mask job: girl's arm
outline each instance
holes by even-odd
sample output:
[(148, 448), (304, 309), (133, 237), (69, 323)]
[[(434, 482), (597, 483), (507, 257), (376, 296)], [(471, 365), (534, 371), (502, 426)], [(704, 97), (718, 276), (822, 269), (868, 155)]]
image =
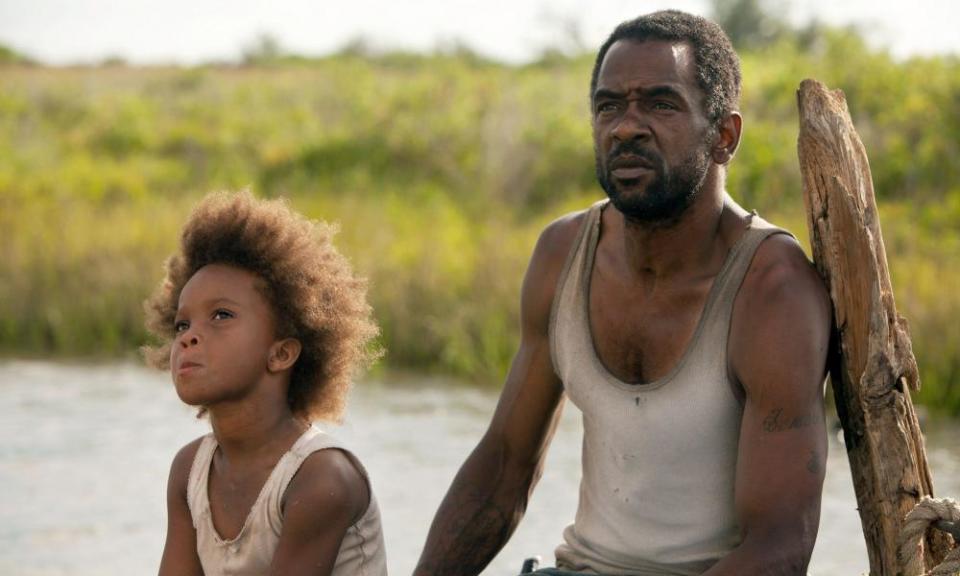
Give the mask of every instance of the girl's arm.
[(159, 576), (203, 576), (203, 571), (197, 554), (196, 543), (196, 536), (187, 502), (187, 486), (189, 473), (201, 439), (197, 439), (181, 449), (175, 457), (171, 466), (167, 489), (168, 525), (167, 535), (159, 572)]
[(311, 454), (303, 463), (286, 490), (285, 497), (283, 527), (271, 567), (271, 575), (298, 576), (328, 576), (332, 573), (343, 538), (348, 528), (361, 518), (369, 506), (370, 494), (366, 479), (349, 455), (337, 449), (324, 449)]

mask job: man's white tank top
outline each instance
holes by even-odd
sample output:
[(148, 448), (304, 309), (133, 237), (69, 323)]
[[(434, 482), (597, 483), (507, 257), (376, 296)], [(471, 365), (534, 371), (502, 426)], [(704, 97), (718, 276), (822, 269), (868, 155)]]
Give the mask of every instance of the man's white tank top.
[[(208, 478), (213, 456), (218, 444), (212, 433), (204, 437), (198, 449), (189, 475), (187, 499), (197, 537), (197, 550), (205, 574), (209, 576), (263, 576), (269, 573), (273, 555), (279, 541), (283, 520), (281, 504), (285, 490), (304, 460), (315, 451), (334, 448), (348, 452), (336, 439), (312, 425), (281, 458), (269, 476), (238, 535), (230, 540), (221, 539), (213, 525), (208, 496)], [(386, 561), (378, 506), (371, 488), (369, 505), (363, 516), (349, 528), (342, 542), (332, 576), (386, 576)], [(360, 467), (365, 479), (367, 473)]]
[(564, 542), (556, 549), (557, 567), (571, 571), (615, 575), (652, 576), (700, 574), (741, 542), (734, 506), (734, 484), (742, 406), (728, 372), (727, 342), (734, 300), (758, 245), (771, 234), (783, 232), (754, 215), (748, 228), (730, 251), (708, 294), (699, 323), (679, 363), (665, 376), (651, 383), (631, 384), (619, 380), (606, 369), (595, 351), (588, 315), (590, 279), (600, 232), (601, 214), (606, 201), (591, 207), (559, 280), (550, 321), (550, 343), (554, 367), (569, 397), (583, 413), (582, 476), (576, 520), (564, 530)]

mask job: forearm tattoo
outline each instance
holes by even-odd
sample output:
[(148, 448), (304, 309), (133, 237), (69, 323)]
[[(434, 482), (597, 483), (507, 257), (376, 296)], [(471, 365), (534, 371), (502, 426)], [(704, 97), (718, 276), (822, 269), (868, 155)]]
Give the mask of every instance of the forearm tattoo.
[(474, 576), (480, 573), (507, 541), (516, 523), (516, 512), (504, 508), (502, 503), (495, 502), (492, 493), (483, 494), (476, 488), (444, 503), (442, 513), (447, 522), (444, 532), (437, 535), (431, 551), (426, 551), (416, 571), (417, 576)]
[(816, 450), (811, 450), (809, 459), (806, 466), (807, 471), (812, 475), (817, 476), (822, 473), (822, 467), (820, 455), (818, 454)]

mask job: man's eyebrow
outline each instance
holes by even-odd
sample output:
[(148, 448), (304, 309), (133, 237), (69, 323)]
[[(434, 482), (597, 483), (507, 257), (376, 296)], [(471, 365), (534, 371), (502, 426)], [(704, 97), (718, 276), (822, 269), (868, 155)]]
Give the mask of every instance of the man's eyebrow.
[(644, 97), (659, 97), (664, 96), (673, 97), (681, 100), (685, 100), (682, 92), (676, 88), (670, 85), (656, 85), (649, 88), (639, 90)]
[[(667, 84), (657, 85), (630, 91), (637, 92), (641, 97), (650, 98), (667, 96), (686, 101), (686, 99), (681, 91), (672, 85)], [(594, 100), (598, 100), (604, 98), (623, 98), (627, 96), (627, 93), (607, 88), (598, 88), (594, 95)]]
[(621, 98), (625, 96), (626, 93), (606, 88), (600, 88), (595, 91), (594, 96), (594, 101), (602, 98)]

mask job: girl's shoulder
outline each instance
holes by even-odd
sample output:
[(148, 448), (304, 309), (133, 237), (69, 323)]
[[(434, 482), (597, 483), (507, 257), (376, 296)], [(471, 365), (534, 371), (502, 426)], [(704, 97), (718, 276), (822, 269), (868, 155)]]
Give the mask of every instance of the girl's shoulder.
[(175, 487), (186, 496), (188, 481), (190, 472), (197, 454), (204, 441), (209, 435), (204, 435), (193, 440), (182, 447), (174, 457), (171, 465), (168, 486)]
[(367, 563), (383, 563), (382, 542), (379, 513), (364, 470), (355, 456), (334, 439), (322, 433), (311, 432), (307, 440), (293, 449), (298, 455), (299, 466), (283, 493), (282, 502), (282, 527), (273, 567), (280, 573), (292, 572), (291, 567), (302, 558), (309, 559), (311, 566), (328, 565), (332, 569), (344, 549), (348, 550), (345, 562), (336, 573), (359, 573)]
[(301, 452), (302, 462), (286, 489), (283, 498), (285, 504), (287, 501), (314, 502), (319, 506), (329, 506), (331, 502), (323, 502), (332, 496), (337, 502), (337, 507), (346, 507), (352, 520), (358, 520), (367, 510), (371, 497), (371, 490), (366, 471), (355, 455), (334, 436), (315, 426), (305, 436), (305, 440), (293, 449)]
[[(313, 451), (303, 462), (284, 493), (284, 516), (288, 521), (295, 514), (316, 520), (318, 514), (325, 516), (334, 524), (345, 522), (346, 526), (352, 525), (362, 518), (370, 505), (371, 492), (366, 475), (356, 458), (350, 453), (338, 446)], [(296, 502), (299, 510), (293, 511), (290, 502)]]

